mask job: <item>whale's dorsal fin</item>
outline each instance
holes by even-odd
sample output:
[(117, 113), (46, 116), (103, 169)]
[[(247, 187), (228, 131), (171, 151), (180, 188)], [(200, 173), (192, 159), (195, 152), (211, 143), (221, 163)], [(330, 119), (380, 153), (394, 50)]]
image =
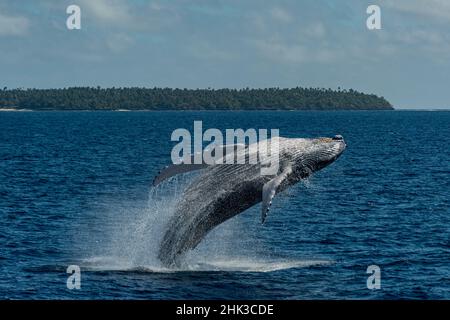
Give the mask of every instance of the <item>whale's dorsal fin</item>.
[[(155, 178), (153, 182), (153, 186), (156, 186), (162, 182), (176, 175), (207, 168), (208, 164), (204, 163), (200, 164), (194, 164), (194, 156), (192, 154), (190, 164), (186, 164), (182, 163), (178, 164), (174, 164), (167, 166), (159, 172), (159, 173)], [(224, 157), (230, 152), (227, 153), (229, 145), (218, 145), (214, 147), (216, 148), (215, 152), (221, 151)], [(233, 149), (235, 153), (238, 147), (246, 146), (242, 144), (235, 144)]]
[(264, 223), (271, 206), (273, 197), (275, 196), (278, 188), (281, 184), (288, 176), (292, 171), (291, 166), (286, 166), (286, 168), (278, 175), (266, 183), (265, 183), (263, 187), (262, 198), (262, 204), (261, 219), (262, 223)]

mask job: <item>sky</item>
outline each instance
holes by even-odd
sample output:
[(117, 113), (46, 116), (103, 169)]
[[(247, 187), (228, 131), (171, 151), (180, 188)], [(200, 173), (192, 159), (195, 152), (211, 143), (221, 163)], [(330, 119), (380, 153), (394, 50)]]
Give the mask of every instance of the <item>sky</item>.
[[(0, 86), (11, 88), (58, 88), (71, 86), (212, 88), (317, 87), (354, 89), (383, 96), (397, 108), (416, 108), (425, 109), (450, 108), (450, 1), (446, 0), (276, 0), (158, 0), (154, 1), (134, 0), (0, 0)], [(381, 8), (381, 30), (370, 30), (366, 27), (367, 7), (373, 3)], [(81, 30), (68, 30), (66, 8), (73, 3), (81, 8)]]

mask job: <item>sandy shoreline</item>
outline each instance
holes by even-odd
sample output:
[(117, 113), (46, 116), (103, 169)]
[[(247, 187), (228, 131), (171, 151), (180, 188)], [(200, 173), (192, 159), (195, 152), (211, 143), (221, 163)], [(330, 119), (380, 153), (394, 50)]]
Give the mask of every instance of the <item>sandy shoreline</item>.
[(27, 109), (23, 109), (7, 108), (0, 108), (0, 113), (1, 111), (8, 112), (30, 112), (33, 110)]

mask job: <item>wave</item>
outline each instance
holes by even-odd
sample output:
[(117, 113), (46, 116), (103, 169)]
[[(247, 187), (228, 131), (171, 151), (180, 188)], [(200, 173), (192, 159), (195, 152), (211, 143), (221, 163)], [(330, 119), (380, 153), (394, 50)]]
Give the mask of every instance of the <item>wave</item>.
[(6, 112), (32, 112), (32, 110), (28, 109), (24, 109), (8, 108), (0, 108), (0, 113), (1, 111)]
[[(157, 188), (151, 188), (147, 203), (133, 207), (137, 204), (112, 202), (107, 212), (92, 214), (98, 219), (94, 225), (100, 228), (88, 234), (84, 239), (89, 239), (81, 249), (84, 254), (84, 258), (76, 260), (82, 269), (93, 271), (118, 271), (164, 273), (179, 272), (212, 272), (216, 271), (231, 272), (267, 272), (329, 264), (333, 262), (321, 259), (295, 258), (275, 255), (266, 248), (266, 244), (257, 234), (257, 226), (240, 215), (225, 222), (210, 232), (195, 250), (188, 252), (181, 262), (181, 266), (175, 269), (163, 267), (157, 256), (163, 234), (185, 187), (193, 175), (174, 177), (163, 183)], [(259, 222), (259, 216), (255, 215), (255, 223)], [(101, 239), (94, 239), (96, 234)]]
[(256, 259), (250, 259), (242, 257), (228, 258), (224, 258), (221, 260), (216, 260), (192, 263), (186, 263), (182, 266), (178, 268), (168, 268), (158, 265), (144, 265), (140, 266), (134, 265), (128, 260), (124, 260), (120, 257), (99, 256), (85, 259), (80, 262), (80, 266), (82, 270), (93, 271), (107, 271), (111, 272), (115, 271), (132, 272), (165, 273), (190, 272), (241, 272), (262, 273), (278, 271), (297, 268), (304, 268), (308, 267), (328, 265), (334, 262), (327, 260), (291, 259), (266, 259), (262, 258)]

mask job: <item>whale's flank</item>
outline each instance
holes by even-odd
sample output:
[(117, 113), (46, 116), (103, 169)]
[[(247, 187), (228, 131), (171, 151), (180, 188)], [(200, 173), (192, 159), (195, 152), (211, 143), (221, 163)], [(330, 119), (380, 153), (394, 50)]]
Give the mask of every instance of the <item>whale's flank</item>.
[[(193, 180), (184, 191), (173, 216), (169, 222), (161, 242), (158, 257), (165, 266), (172, 267), (178, 265), (183, 254), (190, 250), (194, 249), (207, 234), (211, 230), (225, 221), (262, 201), (262, 221), (265, 221), (273, 197), (278, 193), (307, 177), (312, 173), (335, 161), (345, 149), (346, 145), (341, 135), (334, 138), (300, 139), (279, 138), (279, 158), (280, 166), (277, 174), (273, 176), (261, 175), (261, 164), (226, 164), (206, 166)], [(157, 177), (158, 184), (165, 179)], [(191, 171), (184, 168), (182, 172)]]

